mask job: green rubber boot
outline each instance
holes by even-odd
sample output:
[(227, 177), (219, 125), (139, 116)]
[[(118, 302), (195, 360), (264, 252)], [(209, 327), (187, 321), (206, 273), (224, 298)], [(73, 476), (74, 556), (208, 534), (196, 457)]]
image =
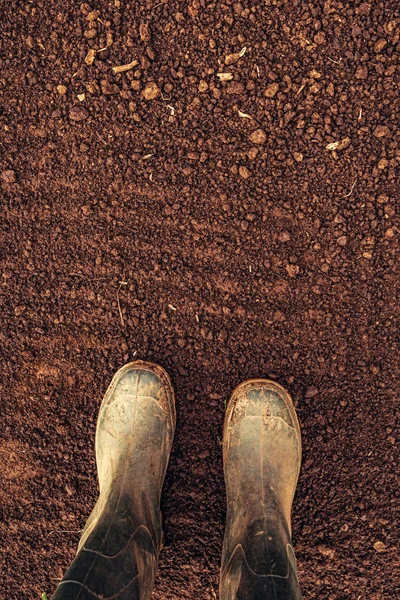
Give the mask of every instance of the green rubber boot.
[(85, 526), (79, 545), (77, 555), (54, 594), (52, 600), (98, 600), (102, 599), (129, 600), (149, 600), (152, 591), (162, 539), (160, 504), (161, 492), (171, 450), (176, 422), (174, 398), (174, 392), (169, 377), (161, 367), (151, 363), (137, 361), (126, 365), (116, 373), (103, 399), (98, 417), (96, 435), (96, 455), (100, 492), (99, 498)]
[(291, 542), (291, 509), (301, 463), (301, 443), (300, 430), (295, 410), (290, 395), (279, 385), (269, 380), (255, 379), (241, 384), (234, 391), (227, 407), (224, 426), (223, 443), (224, 470), (227, 498), (227, 519), (223, 547), (220, 586), (220, 600), (300, 600), (302, 596), (298, 584), (296, 561)]

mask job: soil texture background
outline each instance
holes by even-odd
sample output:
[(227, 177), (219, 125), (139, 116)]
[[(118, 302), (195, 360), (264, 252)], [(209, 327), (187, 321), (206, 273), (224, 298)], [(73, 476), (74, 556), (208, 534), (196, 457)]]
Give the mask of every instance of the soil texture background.
[(293, 511), (293, 536), (304, 599), (333, 600), (386, 600), (400, 597), (398, 467), (398, 274), (399, 62), (400, 8), (398, 1), (274, 0), (257, 1), (165, 0), (141, 1), (1, 0), (0, 13), (0, 302), (1, 308), (0, 361), (0, 597), (37, 600), (44, 591), (50, 596), (75, 553), (81, 530), (97, 497), (94, 437), (98, 406), (116, 369), (135, 358), (158, 362), (171, 374), (177, 397), (178, 426), (162, 501), (165, 538), (154, 594), (155, 600), (216, 599), (225, 513), (221, 442), (225, 403), (236, 384), (250, 377), (270, 377), (287, 387), (295, 401), (303, 435), (303, 463)]

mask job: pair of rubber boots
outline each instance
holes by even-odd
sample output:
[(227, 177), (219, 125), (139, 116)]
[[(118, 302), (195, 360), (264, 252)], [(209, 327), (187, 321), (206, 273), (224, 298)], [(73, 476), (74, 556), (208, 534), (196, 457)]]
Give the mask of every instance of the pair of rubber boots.
[[(96, 436), (96, 453), (100, 491), (100, 496), (85, 526), (79, 545), (77, 555), (53, 596), (53, 600), (148, 600), (151, 596), (162, 539), (160, 497), (173, 440), (176, 420), (173, 388), (166, 372), (159, 365), (138, 361), (126, 365), (117, 372), (106, 393), (99, 412)], [(254, 379), (241, 384), (234, 391), (227, 407), (223, 435), (223, 453), (227, 500), (227, 519), (223, 547), (220, 586), (220, 600), (292, 600), (301, 598), (297, 576), (296, 561), (291, 544), (291, 507), (298, 477), (301, 459), (301, 444), (300, 431), (294, 407), (288, 393), (276, 383), (262, 379)]]

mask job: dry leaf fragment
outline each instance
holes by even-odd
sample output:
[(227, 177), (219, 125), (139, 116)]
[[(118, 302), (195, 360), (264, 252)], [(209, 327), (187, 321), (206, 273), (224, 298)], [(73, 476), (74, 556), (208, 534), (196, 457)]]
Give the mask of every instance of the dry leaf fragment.
[(94, 49), (89, 49), (85, 59), (85, 63), (89, 66), (91, 66), (93, 63), (95, 59), (96, 54), (96, 50)]
[(231, 73), (217, 73), (217, 77), (221, 80), (219, 81), (229, 81), (233, 79), (233, 74)]
[(337, 150), (340, 151), (348, 147), (351, 143), (351, 138), (347, 137), (339, 141), (333, 142), (329, 144), (326, 146), (326, 150), (331, 151)]
[(113, 72), (116, 74), (128, 71), (135, 67), (137, 64), (138, 66), (138, 61), (136, 60), (134, 60), (129, 63), (126, 64), (113, 67), (112, 68)]
[(338, 147), (340, 143), (339, 141), (330, 143), (326, 146), (326, 150), (331, 151), (336, 150)]
[(238, 115), (243, 118), (245, 118), (252, 119), (251, 115), (250, 115), (246, 113), (244, 113), (239, 110), (238, 111)]

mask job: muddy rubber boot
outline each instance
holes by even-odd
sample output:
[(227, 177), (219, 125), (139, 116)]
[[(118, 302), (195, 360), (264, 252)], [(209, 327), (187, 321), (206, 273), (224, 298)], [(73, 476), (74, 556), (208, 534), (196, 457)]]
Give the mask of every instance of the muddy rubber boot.
[(96, 455), (100, 492), (99, 498), (85, 526), (78, 548), (78, 553), (53, 596), (51, 600), (98, 600), (102, 599), (129, 600), (148, 600), (151, 596), (162, 539), (160, 505), (160, 496), (171, 449), (175, 427), (175, 414), (174, 393), (169, 377), (161, 367), (151, 363), (137, 361), (126, 365), (116, 373), (101, 404), (96, 431)]
[(227, 407), (224, 425), (223, 444), (224, 472), (227, 497), (227, 519), (223, 547), (220, 586), (220, 600), (300, 600), (301, 596), (297, 576), (296, 560), (291, 543), (291, 508), (298, 478), (301, 460), (301, 443), (300, 430), (295, 410), (289, 395), (280, 385), (267, 380), (255, 379), (243, 383), (235, 389)]

